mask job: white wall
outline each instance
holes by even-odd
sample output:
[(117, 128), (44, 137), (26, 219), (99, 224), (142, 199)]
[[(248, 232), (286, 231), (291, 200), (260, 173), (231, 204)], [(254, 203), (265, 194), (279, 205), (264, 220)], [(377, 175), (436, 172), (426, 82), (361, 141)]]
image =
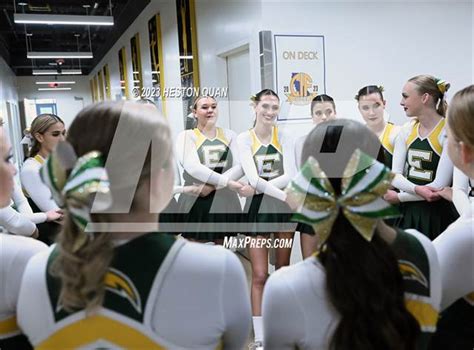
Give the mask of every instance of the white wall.
[[(54, 81), (55, 79), (48, 76), (30, 76), (28, 77), (17, 77), (19, 98), (22, 100), (25, 98), (32, 99), (55, 99), (57, 106), (57, 113), (64, 121), (67, 127), (69, 126), (74, 118), (81, 109), (91, 103), (91, 96), (88, 77), (83, 76), (76, 76), (58, 77), (57, 81), (76, 81), (76, 84), (67, 86), (73, 88), (68, 91), (37, 91), (40, 86), (35, 84), (38, 81)], [(76, 100), (75, 97), (79, 98), (83, 98), (83, 100)]]
[(1, 56), (0, 59), (0, 116), (4, 122), (4, 127), (13, 147), (14, 161), (16, 164), (20, 164), (23, 158), (23, 152), (19, 148), (14, 146), (20, 141), (23, 136), (19, 115), (18, 102), (17, 79), (13, 72)]
[(17, 89), (16, 84), (17, 84), (15, 75), (8, 65), (6, 63), (2, 57), (0, 57), (0, 115), (5, 116), (6, 114), (6, 101), (17, 103), (18, 97)]
[[(248, 68), (251, 72), (251, 90), (257, 92), (260, 88), (260, 81), (258, 43), (258, 34), (262, 26), (262, 19), (261, 2), (249, 0), (234, 1), (229, 0), (196, 0), (197, 31), (201, 87), (228, 87), (226, 58), (221, 56), (239, 46), (248, 45), (250, 60)], [(224, 127), (229, 127), (229, 117), (226, 99), (219, 99), (219, 124)], [(242, 113), (248, 113), (248, 109), (244, 109)]]
[[(370, 84), (384, 85), (388, 111), (394, 123), (402, 123), (406, 120), (403, 111), (399, 105), (401, 88), (408, 78), (418, 74), (432, 74), (451, 82), (452, 89), (450, 94), (471, 83), (473, 79), (473, 32), (465, 29), (472, 28), (472, 3), (459, 1), (444, 2), (440, 1), (409, 2), (405, 1), (389, 2), (372, 2), (353, 0), (349, 2), (299, 1), (297, 6), (296, 2), (282, 1), (265, 1), (263, 5), (263, 19), (265, 29), (271, 30), (273, 34), (284, 33), (317, 34), (325, 36), (326, 52), (326, 92), (337, 100), (338, 113), (340, 117), (359, 118), (354, 97), (360, 87)], [(290, 124), (289, 129), (297, 133), (303, 133), (308, 124)]]

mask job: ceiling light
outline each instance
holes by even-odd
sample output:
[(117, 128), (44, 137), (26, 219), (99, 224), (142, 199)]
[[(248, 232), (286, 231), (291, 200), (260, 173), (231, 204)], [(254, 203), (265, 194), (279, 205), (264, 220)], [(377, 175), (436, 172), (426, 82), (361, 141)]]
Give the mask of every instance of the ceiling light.
[(71, 90), (71, 88), (69, 87), (59, 87), (57, 88), (38, 88), (38, 91), (64, 91)]
[(67, 58), (71, 59), (75, 58), (84, 59), (90, 58), (89, 59), (93, 58), (93, 56), (92, 52), (27, 52), (27, 58), (30, 59), (57, 59), (61, 58), (65, 59)]
[(180, 59), (193, 59), (193, 58), (192, 54), (191, 56), (179, 56)]
[(62, 69), (60, 73), (56, 70), (37, 69), (33, 69), (33, 75), (79, 75), (83, 74), (81, 69)]
[(14, 14), (14, 22), (22, 24), (36, 24), (59, 25), (81, 25), (108, 26), (114, 26), (114, 20), (112, 16), (98, 16), (76, 15), (68, 15), (46, 14)]
[(77, 82), (73, 81), (43, 81), (39, 82), (36, 82), (37, 85), (41, 85), (56, 84), (60, 85), (63, 84), (65, 85), (70, 84), (74, 84)]

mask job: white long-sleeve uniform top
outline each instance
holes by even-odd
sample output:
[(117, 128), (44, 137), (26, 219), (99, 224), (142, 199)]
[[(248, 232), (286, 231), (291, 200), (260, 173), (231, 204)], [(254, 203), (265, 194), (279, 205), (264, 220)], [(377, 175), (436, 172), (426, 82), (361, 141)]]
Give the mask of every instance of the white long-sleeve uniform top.
[[(255, 188), (257, 192), (265, 194), (283, 201), (286, 199), (286, 193), (282, 190), (286, 187), (296, 171), (295, 162), (295, 147), (294, 140), (285, 133), (276, 127), (273, 127), (271, 141), (268, 145), (261, 143), (253, 130), (246, 131), (238, 135), (237, 140), (241, 163), (244, 172), (250, 185)], [(260, 148), (273, 146), (283, 158), (283, 173), (269, 180), (263, 179), (262, 175), (264, 164), (256, 165), (255, 157)]]
[[(12, 234), (27, 236), (31, 236), (37, 228), (35, 224), (44, 223), (47, 219), (47, 215), (44, 213), (33, 213), (31, 208), (19, 185), (15, 182), (14, 189), (12, 195), (12, 202), (10, 206), (0, 209), (0, 225), (7, 231)], [(16, 208), (16, 211), (12, 206), (13, 204)]]
[[(83, 310), (55, 321), (59, 311), (52, 307), (46, 276), (46, 269), (51, 250), (35, 256), (28, 265), (24, 275), (18, 303), (18, 324), (34, 346), (38, 347), (61, 343), (66, 335), (68, 342), (67, 349), (95, 349), (99, 347), (114, 348), (162, 348), (179, 350), (186, 349), (215, 349), (222, 343), (224, 349), (242, 350), (249, 334), (251, 317), (250, 300), (244, 269), (238, 258), (231, 252), (219, 246), (210, 246), (178, 239), (171, 247), (158, 270), (152, 278), (140, 276), (127, 276), (127, 270), (113, 270), (116, 282), (112, 286), (124, 287), (119, 295), (123, 304), (115, 309), (100, 307), (93, 319), (88, 318)], [(142, 236), (128, 242), (123, 243), (116, 249), (128, 249), (132, 258), (138, 240), (146, 238), (145, 244), (149, 244), (149, 237)], [(143, 289), (133, 281), (151, 281), (145, 301)], [(133, 305), (139, 312), (141, 321), (126, 316), (131, 310), (129, 305)], [(115, 266), (132, 266), (125, 261), (119, 260)], [(104, 333), (90, 335), (101, 326)], [(149, 271), (155, 271), (153, 266), (149, 266)], [(131, 267), (136, 272), (139, 267)], [(124, 312), (117, 312), (121, 307)]]
[(29, 260), (32, 256), (48, 248), (44, 243), (31, 238), (17, 236), (5, 234), (0, 234), (0, 339), (8, 338), (20, 334), (20, 330), (17, 325), (16, 318), (17, 303), (22, 276)]
[[(434, 177), (433, 181), (425, 185), (437, 188), (442, 188), (451, 185), (453, 172), (453, 165), (448, 155), (447, 147), (444, 147), (446, 138), (445, 121), (443, 117), (431, 132), (430, 134), (423, 138), (419, 136), (418, 129), (418, 121), (414, 120), (403, 125), (395, 141), (394, 155), (393, 158), (392, 170), (396, 175), (391, 185), (404, 192), (398, 194), (399, 200), (403, 202), (410, 201), (419, 201), (424, 199), (415, 193), (415, 188), (416, 184), (408, 180), (405, 171), (407, 161), (407, 157), (411, 144), (417, 140), (427, 140), (430, 144), (431, 148), (430, 152), (435, 152), (440, 157)], [(420, 158), (413, 158), (413, 162), (417, 162), (421, 166), (424, 160)], [(421, 150), (426, 154), (426, 150)]]
[[(279, 269), (270, 276), (265, 285), (263, 299), (264, 349), (292, 350), (296, 349), (303, 350), (328, 350), (332, 335), (341, 317), (331, 303), (329, 295), (327, 291), (325, 269), (316, 257), (312, 256), (299, 263)], [(422, 251), (426, 254), (426, 261), (429, 265), (429, 276), (420, 275), (416, 276), (421, 281), (429, 280), (429, 297), (405, 292), (405, 300), (413, 306), (411, 311), (419, 322), (423, 332), (430, 333), (434, 331), (433, 324), (423, 324), (424, 315), (434, 315), (434, 317), (428, 317), (424, 320), (432, 319), (435, 325), (441, 297), (441, 279), (439, 275), (439, 265), (433, 245), (427, 237), (414, 230), (408, 230), (403, 233), (418, 241)], [(419, 271), (417, 265), (407, 265), (408, 270)], [(408, 275), (407, 279), (413, 283), (415, 275)], [(418, 258), (412, 254), (413, 262)], [(424, 310), (430, 310), (427, 314), (423, 314)], [(403, 260), (398, 259), (401, 265)]]
[(28, 195), (43, 213), (51, 210), (59, 210), (58, 205), (54, 201), (50, 190), (42, 181), (40, 177), (40, 168), (45, 161), (39, 154), (33, 158), (28, 158), (24, 163), (20, 173), (20, 177), (23, 188), (25, 190), (27, 197)]
[[(202, 182), (221, 188), (226, 187), (229, 180), (237, 180), (243, 176), (243, 172), (240, 164), (239, 155), (236, 142), (236, 133), (227, 129), (217, 128), (215, 139), (208, 139), (197, 129), (183, 131), (178, 135), (176, 145), (176, 155), (179, 163), (189, 175)], [(198, 150), (205, 140), (213, 141), (218, 140), (227, 146), (232, 155), (232, 165), (225, 172), (221, 174), (215, 171), (210, 167), (205, 164), (201, 163), (198, 153)], [(208, 157), (212, 158), (214, 149), (208, 147), (210, 152)]]
[(441, 271), (443, 290), (443, 296), (441, 306), (444, 310), (458, 299), (474, 292), (474, 217), (472, 213), (474, 213), (474, 204), (471, 205), (471, 215), (467, 217), (461, 217), (453, 223), (439, 236), (433, 242), (437, 253), (440, 265)]
[(474, 179), (471, 179), (467, 176), (460, 170), (454, 166), (453, 183), (453, 202), (460, 216), (468, 217), (472, 215), (471, 210), (471, 202), (474, 202), (474, 197), (470, 196), (471, 192), (474, 187)]

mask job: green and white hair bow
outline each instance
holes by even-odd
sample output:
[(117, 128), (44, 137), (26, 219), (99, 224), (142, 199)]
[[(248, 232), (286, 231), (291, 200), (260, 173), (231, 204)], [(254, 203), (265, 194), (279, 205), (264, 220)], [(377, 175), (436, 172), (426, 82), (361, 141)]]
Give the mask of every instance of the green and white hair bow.
[(341, 195), (337, 196), (326, 175), (313, 157), (309, 158), (295, 178), (290, 182), (286, 189), (288, 195), (296, 199), (300, 204), (292, 219), (296, 221), (311, 225), (321, 241), (321, 246), (329, 237), (334, 223), (341, 209), (343, 214), (364, 239), (371, 242), (378, 219), (391, 218), (399, 216), (398, 209), (385, 201), (382, 197), (390, 187), (394, 174), (385, 166), (371, 157), (357, 149), (353, 154), (344, 170), (341, 185)]
[[(88, 223), (91, 222), (91, 216), (92, 204), (94, 204), (94, 209), (102, 210), (110, 205), (111, 201), (109, 177), (105, 168), (105, 161), (99, 151), (92, 151), (78, 158), (76, 157), (71, 145), (66, 142), (61, 142), (57, 147), (55, 151), (50, 155), (41, 169), (40, 174), (44, 183), (50, 188), (54, 199), (61, 208), (66, 208), (75, 224), (84, 232)], [(68, 177), (66, 174), (68, 169), (72, 169)]]

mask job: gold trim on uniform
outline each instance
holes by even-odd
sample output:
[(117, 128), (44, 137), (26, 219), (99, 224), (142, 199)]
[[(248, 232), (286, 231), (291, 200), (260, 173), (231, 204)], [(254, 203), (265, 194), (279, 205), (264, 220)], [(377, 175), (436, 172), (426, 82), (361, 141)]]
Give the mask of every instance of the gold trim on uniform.
[(42, 165), (45, 163), (45, 160), (41, 155), (38, 154), (32, 158), (36, 160), (36, 161)]
[[(98, 314), (76, 321), (63, 327), (55, 332), (35, 347), (36, 350), (67, 349), (73, 349), (85, 347), (88, 345), (103, 341), (114, 344), (118, 347), (125, 349), (134, 349), (163, 350), (167, 349), (150, 336), (138, 329), (126, 323), (115, 320), (107, 316)], [(222, 349), (223, 345), (221, 340), (215, 350)]]
[(439, 314), (437, 310), (430, 304), (419, 300), (413, 299), (409, 299), (404, 301), (407, 309), (415, 318), (418, 322), (422, 331), (427, 332), (435, 332)]
[(131, 327), (126, 324), (102, 315), (96, 315), (78, 321), (68, 325), (58, 330), (34, 348), (38, 350), (55, 349), (76, 349), (96, 342), (100, 340), (106, 341), (125, 349), (135, 349), (140, 348), (158, 350), (165, 350), (165, 348), (140, 331)]
[[(439, 136), (443, 129), (444, 129), (446, 120), (442, 118), (435, 127), (430, 133), (427, 138), (429, 143), (434, 151), (440, 156), (443, 148), (439, 141)], [(418, 131), (420, 124), (418, 120), (413, 124), (411, 132), (406, 142), (407, 148), (418, 138), (422, 139), (421, 138)]]
[[(278, 138), (278, 129), (277, 125), (272, 127), (272, 131), (271, 142), (267, 146), (273, 145), (276, 148), (279, 153), (282, 153), (282, 148)], [(252, 140), (252, 154), (255, 155), (255, 154), (263, 144), (259, 139), (256, 134), (254, 129), (250, 129), (252, 130), (249, 130)]]
[(417, 120), (413, 123), (411, 131), (406, 141), (406, 143), (407, 149), (413, 143), (418, 136), (418, 131), (419, 121)]
[(387, 123), (382, 134), (379, 138), (380, 141), (384, 147), (389, 153), (393, 155), (394, 149), (394, 145), (390, 143), (390, 138), (391, 134), (395, 127), (395, 125), (390, 123)]
[(15, 315), (11, 317), (0, 321), (0, 339), (5, 338), (5, 336), (11, 336), (15, 334), (20, 333), (20, 330), (17, 324), (17, 320)]
[(211, 140), (209, 141), (217, 140), (221, 141), (223, 143), (227, 146), (229, 145), (229, 142), (226, 137), (223, 129), (218, 127), (217, 129), (216, 127), (216, 137), (212, 138), (207, 138), (198, 128), (194, 128), (193, 131), (195, 134), (197, 138), (196, 143), (196, 149), (199, 149), (206, 140)]
[(439, 155), (441, 155), (443, 148), (439, 141), (440, 132), (441, 133), (445, 126), (446, 120), (444, 117), (433, 130), (430, 134), (428, 138), (428, 140), (434, 151)]

